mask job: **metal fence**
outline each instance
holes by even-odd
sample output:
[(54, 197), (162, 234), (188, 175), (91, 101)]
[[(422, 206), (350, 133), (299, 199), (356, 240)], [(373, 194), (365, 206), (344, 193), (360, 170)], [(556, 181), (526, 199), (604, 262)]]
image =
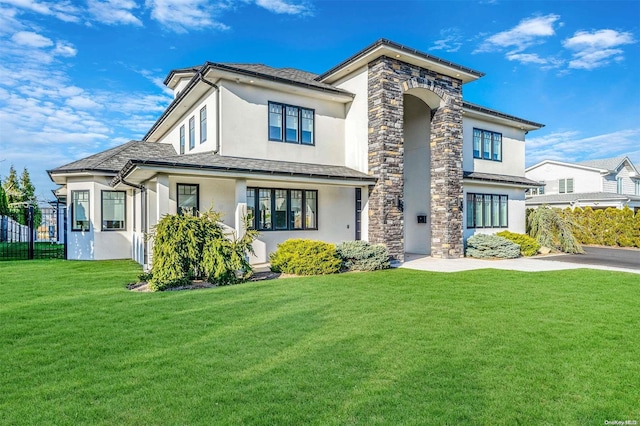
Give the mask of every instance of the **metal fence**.
[(36, 209), (32, 206), (26, 207), (18, 215), (19, 221), (7, 216), (0, 216), (0, 260), (53, 259), (66, 259), (66, 205), (57, 205), (53, 207), (45, 207)]

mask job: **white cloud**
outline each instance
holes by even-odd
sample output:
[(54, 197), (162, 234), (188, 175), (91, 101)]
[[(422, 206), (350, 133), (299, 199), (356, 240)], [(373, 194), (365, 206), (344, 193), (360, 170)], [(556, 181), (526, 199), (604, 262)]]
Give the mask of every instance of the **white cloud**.
[(533, 45), (543, 42), (545, 38), (555, 35), (554, 25), (560, 19), (560, 15), (550, 14), (549, 15), (534, 17), (521, 20), (520, 23), (511, 29), (494, 34), (484, 40), (482, 44), (473, 53), (496, 51), (508, 48), (513, 53), (518, 53)]
[(293, 15), (300, 14), (305, 14), (309, 12), (308, 7), (302, 4), (298, 4), (290, 3), (286, 1), (282, 0), (256, 0), (255, 4), (265, 9), (274, 13), (281, 14), (289, 14)]
[(517, 61), (523, 63), (547, 64), (548, 60), (540, 57), (536, 54), (520, 53), (507, 53), (506, 57), (510, 61)]
[(69, 106), (77, 109), (88, 110), (95, 109), (99, 109), (103, 107), (102, 105), (96, 102), (88, 97), (84, 96), (72, 96), (67, 99), (65, 103)]
[(44, 15), (53, 16), (65, 22), (79, 22), (81, 13), (80, 9), (72, 4), (70, 1), (55, 1), (51, 2), (28, 0), (2, 0), (3, 3)]
[(51, 52), (55, 55), (57, 55), (65, 57), (72, 57), (76, 55), (77, 53), (77, 49), (70, 44), (66, 42), (62, 41), (57, 41), (55, 49)]
[(89, 12), (98, 22), (108, 25), (127, 24), (138, 26), (142, 26), (143, 25), (139, 18), (133, 15), (132, 11), (139, 7), (135, 1), (129, 0), (108, 0), (104, 1), (94, 0), (89, 0), (87, 4)]
[(446, 52), (456, 52), (462, 47), (463, 37), (459, 29), (455, 28), (448, 28), (440, 31), (441, 39), (435, 41), (433, 46), (428, 49), (431, 50), (442, 50)]
[(14, 34), (11, 39), (13, 42), (21, 46), (23, 46), (39, 48), (52, 46), (54, 44), (52, 40), (48, 38), (34, 32), (28, 31), (21, 31)]
[(609, 29), (604, 29), (591, 32), (581, 31), (576, 32), (573, 37), (567, 39), (563, 42), (563, 46), (568, 49), (573, 51), (572, 59), (569, 63), (569, 68), (590, 70), (607, 65), (613, 61), (622, 61), (624, 58), (624, 51), (618, 47), (635, 43), (632, 33), (626, 32), (620, 32)]
[(220, 10), (225, 8), (223, 4), (212, 5), (206, 0), (194, 0), (190, 1), (180, 0), (146, 0), (146, 6), (151, 9), (151, 17), (167, 28), (178, 33), (185, 33), (191, 30), (213, 29), (224, 30), (228, 29), (229, 27), (215, 19)]
[(627, 129), (600, 135), (584, 137), (577, 131), (567, 131), (551, 133), (545, 136), (528, 139), (526, 143), (526, 151), (527, 167), (544, 160), (553, 160), (571, 162), (575, 162), (593, 159), (602, 159), (628, 155), (634, 164), (640, 164), (640, 146), (637, 141), (640, 137), (640, 128), (635, 129)]

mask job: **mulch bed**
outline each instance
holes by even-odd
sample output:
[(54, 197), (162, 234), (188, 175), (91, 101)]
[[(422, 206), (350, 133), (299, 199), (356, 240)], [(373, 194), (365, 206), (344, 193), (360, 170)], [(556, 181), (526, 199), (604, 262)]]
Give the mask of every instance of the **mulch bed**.
[[(171, 291), (192, 290), (217, 287), (217, 285), (204, 281), (199, 280), (195, 281), (192, 281), (192, 285), (170, 288), (164, 291)], [(269, 271), (255, 272), (248, 280), (249, 282), (271, 280), (280, 278), (282, 274)], [(131, 283), (127, 285), (127, 289), (131, 291), (144, 292), (149, 292), (150, 290), (147, 282), (137, 282), (135, 283)]]

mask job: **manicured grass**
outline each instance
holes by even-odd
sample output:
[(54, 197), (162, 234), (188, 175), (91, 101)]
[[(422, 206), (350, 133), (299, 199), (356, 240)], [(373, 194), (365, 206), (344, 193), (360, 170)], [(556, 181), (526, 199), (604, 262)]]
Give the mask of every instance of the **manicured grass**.
[[(4, 242), (0, 242), (0, 261), (7, 260), (15, 260), (28, 259), (28, 243), (12, 242), (13, 243)], [(53, 244), (49, 242), (34, 242), (34, 259), (64, 259), (64, 245), (60, 244)]]
[(450, 274), (398, 270), (279, 280), (197, 291), (145, 293), (127, 292), (125, 284), (134, 280), (139, 268), (132, 262), (21, 261), (0, 263), (0, 424), (288, 424), (580, 424), (604, 424), (605, 420), (640, 420), (640, 284), (639, 275), (587, 270), (534, 273), (487, 270)]

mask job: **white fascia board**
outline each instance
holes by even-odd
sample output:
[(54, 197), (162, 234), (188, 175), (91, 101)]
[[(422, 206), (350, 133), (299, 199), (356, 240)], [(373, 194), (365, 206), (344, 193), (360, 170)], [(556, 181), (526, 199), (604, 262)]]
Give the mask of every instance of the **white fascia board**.
[(325, 91), (321, 89), (315, 89), (297, 85), (293, 83), (289, 84), (279, 81), (275, 81), (257, 76), (253, 76), (217, 69), (210, 69), (206, 74), (207, 80), (214, 80), (219, 79), (233, 81), (240, 84), (245, 84), (249, 86), (255, 86), (269, 88), (277, 91), (301, 95), (326, 100), (334, 101), (342, 103), (347, 103), (353, 101), (354, 96), (350, 94)]
[(325, 178), (309, 176), (309, 177), (290, 175), (273, 174), (256, 172), (257, 173), (238, 172), (210, 169), (158, 166), (137, 165), (125, 178), (124, 176), (124, 181), (138, 184), (150, 179), (157, 173), (164, 173), (169, 175), (192, 176), (216, 178), (241, 179), (278, 182), (293, 182), (352, 187), (362, 187), (372, 185), (375, 183), (356, 179), (342, 178)]
[(535, 126), (518, 121), (486, 113), (481, 112), (466, 108), (463, 108), (462, 115), (463, 113), (463, 117), (476, 118), (481, 120), (495, 123), (504, 125), (522, 130), (529, 131), (538, 130), (540, 127)]
[(535, 187), (536, 186), (522, 184), (503, 182), (498, 182), (481, 180), (468, 178), (463, 178), (463, 184), (472, 184), (481, 186), (496, 186), (509, 188), (513, 188), (526, 189)]
[(64, 185), (67, 183), (67, 179), (71, 177), (85, 177), (102, 176), (115, 177), (116, 173), (100, 172), (102, 171), (81, 170), (83, 171), (70, 172), (54, 172), (50, 173), (51, 180), (55, 183), (60, 185)]
[(605, 169), (591, 167), (577, 164), (573, 163), (569, 163), (553, 160), (544, 160), (536, 164), (525, 169), (525, 172), (527, 172), (544, 165), (549, 164), (580, 169), (582, 170), (593, 171), (597, 172), (601, 174), (609, 174), (609, 171)]

